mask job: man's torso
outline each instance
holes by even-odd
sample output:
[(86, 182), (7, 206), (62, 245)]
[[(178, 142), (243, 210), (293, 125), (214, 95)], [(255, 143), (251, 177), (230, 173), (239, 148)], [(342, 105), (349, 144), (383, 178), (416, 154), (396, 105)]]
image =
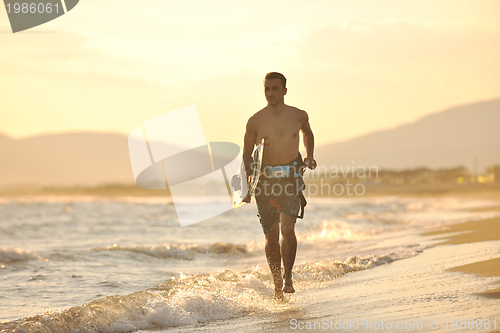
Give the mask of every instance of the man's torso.
[(255, 114), (255, 120), (257, 127), (256, 144), (264, 138), (263, 165), (283, 165), (295, 159), (298, 155), (299, 143), (299, 132), (302, 126), (302, 120), (305, 112), (290, 106), (286, 106), (284, 111), (278, 115), (273, 114), (265, 108)]

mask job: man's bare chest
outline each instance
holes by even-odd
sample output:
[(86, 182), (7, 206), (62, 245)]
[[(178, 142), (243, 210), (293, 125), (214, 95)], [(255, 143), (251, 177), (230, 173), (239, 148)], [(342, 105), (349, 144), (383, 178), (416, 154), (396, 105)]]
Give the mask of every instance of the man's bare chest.
[(292, 139), (297, 137), (301, 127), (300, 121), (293, 119), (279, 120), (265, 119), (259, 124), (258, 131), (258, 136), (265, 139), (282, 140)]

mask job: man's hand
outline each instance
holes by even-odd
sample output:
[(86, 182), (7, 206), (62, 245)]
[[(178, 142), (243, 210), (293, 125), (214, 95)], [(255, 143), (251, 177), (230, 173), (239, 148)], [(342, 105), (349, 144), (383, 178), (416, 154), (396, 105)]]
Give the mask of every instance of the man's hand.
[(249, 192), (246, 197), (241, 201), (248, 203), (252, 202), (251, 201), (251, 197)]
[(304, 160), (305, 165), (310, 169), (313, 170), (317, 167), (317, 164), (315, 160), (311, 157), (306, 157)]
[[(251, 201), (250, 189), (248, 189), (248, 192), (246, 196), (242, 201), (248, 203), (252, 202)], [(249, 176), (247, 176), (247, 184), (249, 184), (251, 177)]]

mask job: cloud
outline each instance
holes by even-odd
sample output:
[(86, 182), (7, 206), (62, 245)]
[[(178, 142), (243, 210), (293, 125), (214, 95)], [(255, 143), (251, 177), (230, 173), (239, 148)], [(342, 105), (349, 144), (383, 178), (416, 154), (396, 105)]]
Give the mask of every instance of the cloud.
[(500, 54), (500, 32), (483, 30), (466, 25), (439, 24), (431, 21), (418, 21), (412, 20), (406, 21), (393, 19), (393, 20), (370, 21), (366, 20), (348, 20), (339, 26), (331, 25), (311, 32), (304, 45), (304, 57), (315, 59), (326, 60), (333, 63), (337, 61), (354, 63), (383, 64), (393, 65), (397, 63), (412, 61), (419, 62), (430, 60), (448, 60), (452, 58), (464, 58), (473, 57), (485, 52)]
[(492, 88), (499, 88), (496, 78), (500, 75), (500, 66), (496, 59), (500, 58), (500, 32), (485, 30), (471, 25), (448, 22), (386, 19), (378, 21), (362, 20), (349, 20), (339, 25), (331, 25), (311, 31), (300, 46), (302, 63), (311, 71), (329, 77), (330, 82), (342, 82), (342, 86), (354, 86), (358, 89), (364, 86), (384, 85), (395, 86), (403, 84), (407, 86), (428, 84), (440, 88), (446, 84), (470, 84), (490, 86)]

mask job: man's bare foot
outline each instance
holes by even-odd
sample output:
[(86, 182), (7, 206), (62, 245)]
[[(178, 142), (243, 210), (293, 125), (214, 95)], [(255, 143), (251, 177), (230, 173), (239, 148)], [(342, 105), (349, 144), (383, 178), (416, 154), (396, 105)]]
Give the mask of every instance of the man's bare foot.
[(284, 295), (282, 291), (278, 289), (277, 290), (276, 288), (275, 293), (274, 299), (279, 302), (284, 302), (285, 300)]
[(283, 292), (286, 293), (294, 293), (295, 291), (293, 287), (293, 283), (291, 278), (286, 279), (285, 277), (284, 285), (282, 289)]

